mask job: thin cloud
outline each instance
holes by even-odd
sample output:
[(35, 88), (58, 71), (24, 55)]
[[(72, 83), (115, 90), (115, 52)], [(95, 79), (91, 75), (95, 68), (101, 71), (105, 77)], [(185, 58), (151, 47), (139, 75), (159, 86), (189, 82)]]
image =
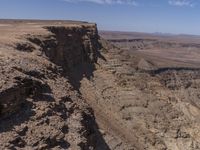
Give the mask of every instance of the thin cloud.
[(170, 5), (182, 7), (186, 6), (187, 7), (194, 7), (194, 3), (193, 0), (169, 0), (168, 2)]
[(87, 2), (99, 4), (111, 4), (109, 5), (114, 4), (121, 4), (132, 5), (136, 6), (139, 4), (134, 0), (65, 0), (63, 1), (74, 3), (83, 2)]

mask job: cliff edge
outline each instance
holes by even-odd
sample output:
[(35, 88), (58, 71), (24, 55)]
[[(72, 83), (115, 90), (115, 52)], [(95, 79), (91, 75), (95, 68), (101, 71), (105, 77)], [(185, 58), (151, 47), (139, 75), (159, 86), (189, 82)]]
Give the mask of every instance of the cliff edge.
[[(83, 22), (67, 21), (48, 21), (0, 20), (0, 119), (0, 149), (33, 149), (37, 150), (50, 149), (93, 150), (200, 150), (200, 125), (199, 127), (200, 113), (199, 93), (200, 85), (200, 71), (196, 62), (192, 65), (185, 58), (184, 62), (161, 57), (150, 56), (155, 48), (169, 52), (174, 52), (178, 53), (175, 48), (179, 47), (182, 50), (186, 50), (190, 47), (192, 52), (197, 52), (199, 45), (192, 43), (182, 44), (170, 43), (166, 41), (161, 42), (153, 40), (138, 39), (128, 40), (110, 40), (113, 44), (99, 37), (96, 24)], [(149, 53), (144, 53), (143, 50), (149, 50)], [(182, 58), (182, 51), (180, 55)]]
[[(72, 83), (71, 74), (76, 67), (84, 64), (91, 66), (97, 61), (98, 55), (98, 50), (101, 46), (99, 42), (99, 38), (96, 25), (83, 22), (47, 21), (10, 21), (4, 20), (0, 22), (0, 32), (2, 35), (0, 38), (0, 63), (1, 71), (0, 76), (1, 80), (0, 87), (0, 143), (0, 149), (89, 149), (94, 149), (98, 143), (95, 141), (101, 142), (102, 146), (106, 147), (93, 115), (92, 111), (83, 98)], [(85, 72), (79, 72), (84, 76)], [(93, 70), (94, 67), (88, 67)]]

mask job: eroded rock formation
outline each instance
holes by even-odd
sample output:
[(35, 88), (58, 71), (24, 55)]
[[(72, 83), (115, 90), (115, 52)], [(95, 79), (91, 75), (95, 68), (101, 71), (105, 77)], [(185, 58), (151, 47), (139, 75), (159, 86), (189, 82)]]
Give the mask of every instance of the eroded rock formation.
[[(130, 45), (129, 50), (123, 47), (127, 42), (126, 40), (110, 41), (117, 44), (113, 45), (99, 37), (96, 25), (83, 22), (49, 21), (0, 21), (3, 25), (0, 28), (0, 33), (5, 36), (0, 36), (0, 75), (1, 79), (0, 86), (0, 149), (34, 149), (38, 150), (47, 149), (67, 149), (76, 150), (80, 149), (87, 150), (93, 149), (98, 150), (175, 150), (196, 150), (200, 149), (199, 132), (200, 132), (199, 123), (200, 110), (199, 95), (200, 70), (196, 67), (187, 66), (182, 67), (189, 62), (179, 63), (175, 63), (176, 67), (170, 65), (171, 61), (167, 59), (161, 58), (163, 66), (157, 63), (153, 57), (147, 56), (142, 53), (144, 49), (159, 48), (166, 50), (172, 48), (183, 47), (184, 50), (190, 47), (190, 43), (184, 44), (175, 44), (171, 42), (159, 42), (154, 39), (142, 40), (139, 39), (129, 40)], [(198, 44), (192, 44), (191, 46), (194, 50), (198, 49)], [(118, 47), (119, 42), (122, 47)]]
[[(23, 22), (27, 25), (23, 26), (19, 21), (14, 24), (25, 32), (17, 34), (18, 38), (13, 35), (11, 40), (7, 41), (6, 37), (1, 49), (1, 78), (0, 103), (0, 149), (88, 149), (93, 149), (98, 145), (97, 140), (102, 146), (106, 146), (93, 116), (93, 112), (87, 104), (84, 99), (71, 83), (70, 72), (80, 65), (85, 64), (93, 65), (97, 60), (98, 54), (97, 52), (100, 48), (99, 38), (95, 24), (74, 23), (62, 23), (62, 25), (53, 24), (49, 26), (45, 23), (37, 23), (38, 27), (33, 31), (34, 25), (28, 25), (29, 22)], [(16, 32), (16, 29), (10, 28), (7, 33), (8, 37), (10, 32)], [(14, 40), (20, 38), (16, 41)]]

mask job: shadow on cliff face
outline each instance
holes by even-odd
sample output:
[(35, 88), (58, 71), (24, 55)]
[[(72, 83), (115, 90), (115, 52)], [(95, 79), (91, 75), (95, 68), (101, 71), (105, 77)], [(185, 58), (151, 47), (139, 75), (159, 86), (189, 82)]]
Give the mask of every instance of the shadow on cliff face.
[(86, 78), (90, 80), (93, 76), (93, 73), (95, 69), (95, 64), (99, 58), (104, 60), (105, 61), (106, 61), (105, 57), (100, 53), (100, 49), (102, 49), (102, 45), (99, 41), (100, 38), (97, 31), (96, 27), (94, 28), (85, 27), (79, 28), (73, 27), (75, 28), (55, 27), (47, 27), (47, 28), (53, 35), (56, 39), (56, 45), (54, 50), (53, 55), (50, 54), (50, 55), (46, 53), (46, 55), (50, 56), (51, 60), (58, 65), (62, 66), (66, 75), (69, 79), (69, 81), (74, 88), (76, 90), (80, 93), (79, 88), (80, 90), (80, 81), (84, 78)]
[(20, 125), (26, 121), (28, 121), (30, 118), (31, 117), (35, 115), (36, 113), (32, 110), (33, 104), (33, 103), (26, 100), (26, 101), (19, 106), (20, 107), (20, 111), (19, 109), (18, 113), (12, 113), (14, 114), (7, 116), (9, 117), (2, 117), (0, 120), (1, 124), (0, 122), (0, 133), (9, 131), (11, 130), (16, 126)]
[[(85, 136), (90, 138), (88, 138), (88, 143), (96, 150), (110, 150), (109, 146), (108, 146), (103, 137), (101, 132), (99, 130), (98, 124), (96, 122), (94, 118), (95, 117), (91, 115), (87, 115), (85, 112), (83, 115), (83, 119), (82, 124), (87, 128), (87, 132), (85, 132)], [(84, 148), (82, 149), (88, 149), (86, 148), (82, 147)]]
[(102, 49), (102, 44), (99, 42), (100, 38), (97, 31), (96, 27), (80, 27), (82, 28), (72, 27), (67, 28), (65, 27), (59, 27), (52, 26), (48, 27), (44, 27), (52, 34), (46, 37), (37, 36), (31, 37), (26, 38), (34, 44), (40, 47), (40, 52), (52, 62), (61, 67), (63, 71), (63, 76), (66, 76), (71, 84), (75, 90), (79, 91), (80, 85), (80, 81), (84, 78), (90, 79), (93, 77), (93, 73), (95, 69), (95, 64), (99, 58), (106, 61), (105, 57), (100, 53), (100, 49)]
[[(62, 67), (62, 71), (57, 73), (61, 74), (67, 78), (72, 86), (73, 86), (74, 90), (78, 91), (81, 96), (80, 89), (80, 83), (83, 78), (92, 79), (95, 69), (95, 65), (98, 59), (102, 59), (106, 61), (105, 56), (101, 55), (100, 50), (103, 47), (99, 41), (99, 36), (96, 28), (80, 27), (82, 28), (73, 27), (69, 28), (61, 27), (45, 27), (51, 34), (46, 37), (36, 36), (32, 37), (28, 37), (28, 39), (31, 43), (35, 44), (40, 47), (41, 54), (46, 56), (52, 62), (58, 66)], [(103, 135), (99, 132), (99, 128), (94, 118), (94, 116), (84, 115), (84, 120), (83, 124), (86, 126), (89, 133), (87, 133), (86, 137), (89, 137), (89, 143), (96, 149), (109, 150), (109, 147), (104, 140)]]
[(15, 79), (17, 85), (13, 87), (2, 92), (1, 91), (0, 98), (0, 118), (0, 133), (12, 130), (15, 126), (19, 125), (27, 121), (33, 116), (36, 114), (33, 110), (34, 105), (33, 102), (36, 101), (55, 101), (53, 97), (50, 96), (52, 92), (50, 87), (48, 85), (36, 80), (29, 78), (16, 77)]
[[(73, 86), (74, 90), (78, 91), (81, 96), (80, 88), (82, 78), (86, 78), (89, 80), (93, 78), (95, 69), (95, 64), (97, 63), (98, 59), (102, 59), (106, 61), (105, 57), (100, 53), (100, 49), (102, 49), (102, 45), (99, 41), (99, 36), (97, 30), (92, 30), (84, 27), (80, 29), (76, 28), (68, 29), (64, 28), (48, 27), (47, 29), (52, 32), (57, 41), (53, 51), (55, 51), (53, 56), (46, 53), (55, 64), (62, 66), (64, 72), (64, 76), (69, 79), (70, 84)], [(110, 150), (109, 146), (108, 146), (99, 130), (98, 124), (97, 124), (93, 115), (83, 114), (83, 120), (82, 124), (87, 128), (87, 132), (85, 136), (88, 137), (88, 142), (94, 149), (99, 150)], [(88, 148), (82, 147), (84, 150)]]

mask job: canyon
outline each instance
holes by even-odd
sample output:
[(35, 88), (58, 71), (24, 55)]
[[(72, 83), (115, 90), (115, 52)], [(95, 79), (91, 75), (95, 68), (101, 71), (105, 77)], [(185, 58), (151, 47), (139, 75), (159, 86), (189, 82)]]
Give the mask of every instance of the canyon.
[(98, 31), (97, 25), (93, 23), (74, 21), (0, 20), (0, 79), (0, 149), (33, 149), (37, 150), (50, 149), (89, 150), (194, 150), (200, 149), (200, 80), (199, 60), (200, 56), (200, 38), (189, 36), (162, 36), (150, 34)]

